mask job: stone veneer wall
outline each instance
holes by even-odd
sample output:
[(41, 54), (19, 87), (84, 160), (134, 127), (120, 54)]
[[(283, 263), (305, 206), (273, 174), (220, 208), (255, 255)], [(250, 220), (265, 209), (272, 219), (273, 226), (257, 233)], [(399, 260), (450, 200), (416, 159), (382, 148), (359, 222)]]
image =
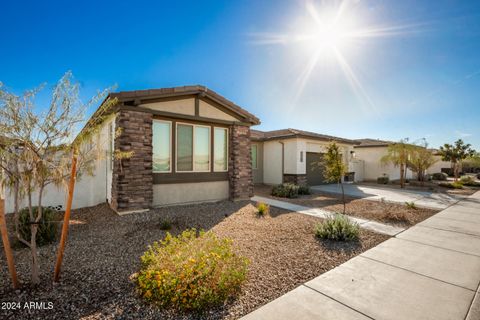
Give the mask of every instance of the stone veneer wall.
[(286, 183), (291, 183), (302, 186), (306, 186), (307, 184), (307, 178), (306, 174), (284, 174), (283, 177), (283, 182)]
[(112, 201), (111, 205), (114, 210), (121, 211), (132, 211), (136, 210), (147, 209), (152, 206), (153, 196), (152, 152), (152, 114), (148, 113), (126, 110), (119, 110), (116, 119), (116, 128), (122, 128), (122, 132), (120, 136), (115, 139), (115, 150), (126, 151), (134, 151), (133, 157), (114, 162), (112, 181)]
[(229, 173), (230, 195), (230, 200), (241, 200), (248, 199), (253, 196), (253, 180), (251, 162), (251, 151), (250, 128), (247, 126), (234, 125), (230, 127), (229, 160)]

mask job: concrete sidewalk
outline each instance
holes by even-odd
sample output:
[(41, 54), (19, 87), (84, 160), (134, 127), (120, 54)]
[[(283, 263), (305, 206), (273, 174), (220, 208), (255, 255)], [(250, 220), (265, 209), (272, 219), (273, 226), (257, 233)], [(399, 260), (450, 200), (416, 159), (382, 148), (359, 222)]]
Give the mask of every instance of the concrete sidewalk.
[[(421, 207), (436, 209), (442, 210), (458, 202), (458, 201), (467, 198), (464, 196), (442, 193), (426, 191), (408, 190), (401, 190), (378, 186), (379, 187), (366, 186), (359, 184), (344, 184), (345, 194), (352, 197), (370, 200), (379, 201), (383, 198), (387, 201), (399, 203), (412, 202)], [(342, 190), (338, 184), (325, 184), (327, 185), (312, 186), (311, 189), (315, 191), (339, 194)]]
[(413, 319), (452, 320), (480, 320), (480, 191), (475, 194), (354, 258), (334, 269), (304, 284), (290, 292), (247, 315), (242, 319), (386, 319), (409, 320)]

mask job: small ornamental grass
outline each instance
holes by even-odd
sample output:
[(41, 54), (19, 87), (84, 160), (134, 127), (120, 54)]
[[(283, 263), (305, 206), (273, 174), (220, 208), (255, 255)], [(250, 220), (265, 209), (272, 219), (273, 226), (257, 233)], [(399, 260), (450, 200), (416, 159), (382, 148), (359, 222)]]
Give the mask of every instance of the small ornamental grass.
[(476, 186), (480, 186), (480, 183), (475, 181), (475, 178), (473, 176), (465, 175), (460, 178), (460, 182), (465, 186), (470, 186), (474, 187)]
[(417, 210), (417, 208), (416, 204), (412, 201), (413, 202), (405, 202), (406, 207), (410, 209)]
[(458, 182), (447, 182), (439, 183), (438, 185), (442, 187), (445, 187), (451, 189), (463, 189), (463, 183), (460, 181), (456, 181)]
[(246, 277), (249, 260), (234, 253), (232, 247), (232, 240), (219, 238), (212, 232), (199, 232), (198, 237), (196, 229), (189, 229), (175, 237), (168, 233), (163, 241), (153, 243), (141, 258), (142, 266), (140, 272), (134, 275), (138, 290), (142, 297), (148, 301), (165, 308), (169, 307), (182, 310), (192, 310), (201, 311), (208, 307), (220, 304), (236, 294), (239, 290)]
[(270, 207), (269, 205), (262, 202), (258, 202), (256, 206), (258, 215), (260, 216), (264, 216), (269, 214)]
[(341, 241), (353, 241), (358, 240), (359, 236), (359, 225), (351, 220), (347, 217), (343, 215), (339, 214), (334, 215), (330, 216), (321, 223), (317, 224), (315, 228), (315, 235), (320, 238), (325, 239)]
[(161, 221), (160, 220), (159, 226), (160, 230), (170, 230), (172, 227), (172, 222), (170, 220), (166, 219)]

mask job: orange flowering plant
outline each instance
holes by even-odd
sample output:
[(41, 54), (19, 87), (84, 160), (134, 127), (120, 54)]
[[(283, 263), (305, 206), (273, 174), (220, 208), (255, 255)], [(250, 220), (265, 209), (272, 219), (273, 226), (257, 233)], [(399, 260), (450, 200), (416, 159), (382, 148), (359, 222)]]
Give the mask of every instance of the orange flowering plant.
[(232, 240), (218, 238), (214, 233), (201, 231), (197, 234), (195, 229), (184, 230), (180, 235), (174, 237), (168, 232), (165, 239), (150, 246), (141, 258), (142, 268), (134, 277), (139, 292), (143, 298), (160, 306), (186, 310), (200, 310), (210, 306), (222, 303), (239, 292), (240, 287), (246, 278), (249, 260), (238, 255), (233, 251)]

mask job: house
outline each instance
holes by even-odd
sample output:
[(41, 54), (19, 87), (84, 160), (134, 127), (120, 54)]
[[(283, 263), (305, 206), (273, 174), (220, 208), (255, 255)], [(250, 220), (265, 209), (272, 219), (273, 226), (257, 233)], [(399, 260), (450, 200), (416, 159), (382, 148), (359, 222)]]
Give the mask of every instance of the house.
[[(389, 145), (396, 142), (374, 139), (356, 139), (357, 145), (354, 146), (354, 154), (357, 165), (363, 172), (363, 181), (376, 181), (379, 176), (387, 175), (390, 180), (400, 180), (400, 172), (399, 168), (390, 163), (388, 164), (382, 164), (381, 158), (387, 154)], [(413, 173), (410, 169), (406, 169), (406, 179), (413, 179)]]
[[(102, 125), (98, 140), (105, 148), (106, 159), (99, 159), (93, 176), (84, 176), (76, 185), (73, 208), (85, 207), (108, 202), (113, 209), (119, 212), (142, 211), (157, 206), (229, 199), (233, 200), (248, 199), (253, 195), (253, 188), (250, 146), (250, 126), (259, 124), (260, 120), (242, 108), (206, 87), (197, 85), (180, 87), (111, 93), (108, 98), (116, 98), (117, 102), (109, 118)], [(50, 187), (45, 192), (44, 204), (51, 205), (63, 204), (65, 191)], [(130, 158), (115, 161), (112, 156), (114, 150), (125, 152), (134, 151)], [(13, 210), (11, 198), (7, 199), (7, 213)]]
[(251, 130), (252, 151), (252, 163), (253, 179), (254, 183), (273, 184), (279, 184), (285, 182), (295, 183), (301, 185), (307, 184), (314, 185), (325, 183), (323, 172), (324, 168), (321, 162), (322, 156), (326, 151), (326, 147), (334, 140), (341, 149), (345, 165), (349, 165), (352, 158), (353, 148), (357, 143), (357, 141), (295, 129), (282, 129), (284, 130), (266, 131)]
[[(442, 160), (442, 156), (439, 154), (439, 150), (435, 149), (429, 149), (433, 154), (436, 161), (432, 166), (427, 169), (427, 174), (432, 174), (442, 172), (449, 173), (453, 174), (453, 171), (451, 162)], [(462, 165), (460, 162), (460, 171), (462, 171)]]

